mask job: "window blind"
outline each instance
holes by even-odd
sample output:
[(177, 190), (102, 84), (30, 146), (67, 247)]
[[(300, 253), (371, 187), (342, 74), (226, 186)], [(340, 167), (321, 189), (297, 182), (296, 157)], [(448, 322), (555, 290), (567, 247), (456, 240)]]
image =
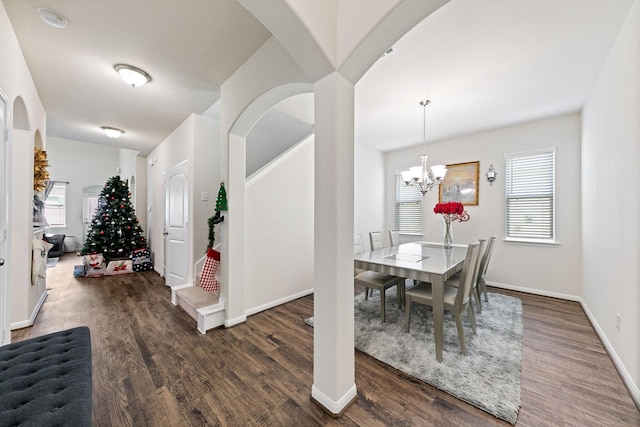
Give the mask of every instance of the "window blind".
[(54, 227), (66, 227), (66, 183), (60, 182), (56, 182), (53, 187), (44, 203), (45, 203), (44, 214), (49, 226)]
[(555, 226), (554, 222), (555, 212), (555, 149), (547, 149), (537, 152), (505, 155), (506, 213), (506, 238), (533, 240), (555, 240)]
[(405, 185), (401, 174), (395, 174), (396, 188), (396, 195), (395, 218), (396, 229), (401, 233), (422, 233), (422, 206), (421, 208), (422, 195), (418, 187)]

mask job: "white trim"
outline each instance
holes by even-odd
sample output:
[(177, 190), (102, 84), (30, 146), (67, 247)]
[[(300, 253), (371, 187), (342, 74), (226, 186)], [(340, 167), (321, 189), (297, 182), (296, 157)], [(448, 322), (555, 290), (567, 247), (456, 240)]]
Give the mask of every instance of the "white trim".
[(631, 376), (618, 356), (615, 350), (609, 341), (593, 315), (584, 301), (580, 299), (580, 303), (600, 340), (608, 353), (613, 363), (622, 379), (630, 394), (632, 399), (637, 407), (640, 408), (640, 390), (637, 384), (635, 384)]
[(493, 282), (486, 282), (488, 286), (544, 296), (552, 297), (572, 301), (579, 302), (581, 306), (586, 314), (589, 321), (616, 368), (632, 398), (636, 406), (640, 408), (640, 390), (633, 380), (631, 376), (603, 331), (583, 299), (579, 296), (575, 296), (571, 295), (545, 291), (541, 291), (537, 289), (526, 288), (510, 285)]
[(315, 400), (332, 414), (340, 414), (353, 400), (357, 395), (357, 389), (355, 384), (337, 401), (332, 400), (318, 389), (314, 384), (312, 387), (312, 396)]
[(14, 330), (32, 326), (35, 324), (35, 321), (40, 309), (44, 303), (48, 295), (48, 291), (44, 290), (46, 291), (41, 295), (40, 299), (32, 312), (30, 319), (18, 322), (11, 323), (11, 330)]
[(225, 320), (224, 325), (226, 327), (230, 327), (246, 322), (247, 316), (246, 318), (246, 314), (241, 316), (237, 316), (236, 318), (230, 319)]
[(283, 304), (300, 298), (312, 294), (314, 291), (314, 287), (306, 290), (268, 303), (260, 306), (245, 310), (245, 315), (249, 316), (269, 309)]
[(572, 301), (580, 302), (582, 300), (579, 296), (548, 291), (541, 290), (532, 288), (527, 288), (513, 285), (487, 281), (486, 284), (493, 287), (510, 290), (526, 293), (556, 298)]

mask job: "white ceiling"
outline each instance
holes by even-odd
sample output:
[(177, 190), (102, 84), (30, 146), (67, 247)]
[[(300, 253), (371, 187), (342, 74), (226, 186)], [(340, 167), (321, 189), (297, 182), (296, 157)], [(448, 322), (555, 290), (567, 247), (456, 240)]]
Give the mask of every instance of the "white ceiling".
[[(77, 0), (3, 0), (47, 115), (47, 135), (87, 142), (113, 145), (138, 150), (145, 155), (162, 141), (192, 112), (203, 113), (219, 98), (220, 85), (258, 48), (270, 37), (270, 33), (235, 0), (113, 0), (99, 1)], [(113, 69), (116, 63), (126, 63), (141, 68), (152, 76), (152, 83), (135, 89), (125, 84)], [(56, 29), (43, 22), (38, 15), (38, 8), (52, 8), (68, 20), (67, 28)], [(127, 132), (116, 141), (106, 137), (98, 128), (104, 125), (123, 129)]]
[[(452, 0), (395, 43), (396, 52), (379, 60), (356, 85), (356, 142), (385, 151), (422, 143), (422, 109), (418, 101), (429, 98), (433, 103), (427, 107), (427, 140), (436, 140), (576, 111), (581, 109), (633, 0)], [(47, 135), (88, 142), (115, 145), (148, 153), (192, 112), (214, 111), (221, 83), (270, 36), (269, 32), (234, 0), (120, 0), (98, 1), (58, 0), (52, 3), (41, 0), (3, 0), (47, 113)], [(112, 68), (115, 63), (128, 63), (146, 70), (154, 79), (150, 84), (134, 90), (123, 83)], [(277, 107), (306, 123), (313, 123), (312, 96), (300, 96)], [(53, 29), (38, 18), (38, 7), (53, 8), (70, 21), (65, 29)], [(100, 133), (99, 127), (103, 125), (121, 128), (128, 132), (115, 142)]]

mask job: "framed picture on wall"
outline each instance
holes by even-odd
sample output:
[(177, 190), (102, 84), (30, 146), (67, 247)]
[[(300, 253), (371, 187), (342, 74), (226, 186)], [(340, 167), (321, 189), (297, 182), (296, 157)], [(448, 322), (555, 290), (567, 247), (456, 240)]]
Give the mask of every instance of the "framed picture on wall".
[(439, 203), (454, 202), (459, 202), (466, 206), (474, 206), (479, 204), (479, 161), (446, 165), (447, 171), (443, 182), (440, 186), (439, 199)]

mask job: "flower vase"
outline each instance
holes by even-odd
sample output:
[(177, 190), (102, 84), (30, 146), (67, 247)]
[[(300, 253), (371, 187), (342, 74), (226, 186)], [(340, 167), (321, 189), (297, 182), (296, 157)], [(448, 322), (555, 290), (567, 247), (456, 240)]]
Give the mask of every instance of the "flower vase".
[(453, 242), (452, 223), (451, 219), (444, 217), (443, 242), (443, 248), (448, 249), (452, 248), (453, 246)]

